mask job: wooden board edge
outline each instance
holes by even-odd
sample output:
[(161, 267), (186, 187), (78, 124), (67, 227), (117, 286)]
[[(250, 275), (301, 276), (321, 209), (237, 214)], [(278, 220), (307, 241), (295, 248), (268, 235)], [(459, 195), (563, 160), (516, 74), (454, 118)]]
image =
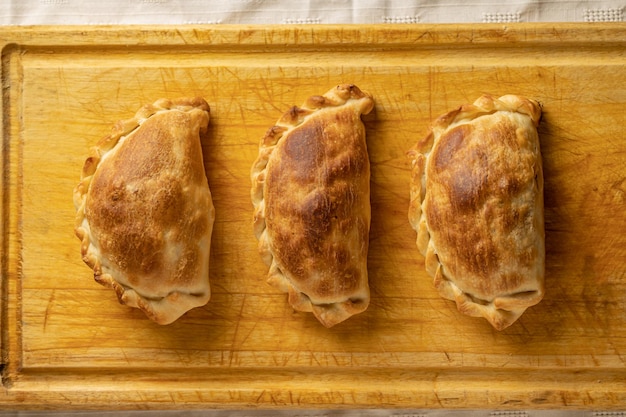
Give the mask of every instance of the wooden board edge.
[(10, 175), (9, 170), (9, 143), (10, 139), (9, 116), (5, 111), (9, 108), (10, 92), (9, 77), (10, 53), (7, 49), (7, 44), (0, 44), (0, 68), (1, 79), (2, 97), (0, 101), (0, 111), (2, 135), (0, 142), (0, 187), (2, 187), (2, 193), (0, 196), (0, 378), (2, 378), (3, 372), (8, 359), (7, 357), (6, 340), (7, 336), (5, 330), (7, 308), (6, 284), (8, 280), (8, 258), (9, 238), (8, 234), (9, 226), (9, 204), (10, 200), (9, 196), (8, 187)]
[(78, 26), (25, 26), (0, 28), (0, 42), (25, 45), (106, 46), (139, 46), (143, 47), (172, 45), (192, 47), (212, 45), (234, 46), (283, 47), (287, 44), (297, 44), (303, 46), (316, 46), (349, 45), (353, 47), (361, 46), (371, 48), (375, 45), (401, 47), (435, 46), (448, 44), (483, 46), (523, 43), (551, 43), (563, 45), (575, 43), (626, 43), (626, 22), (596, 23), (541, 23), (415, 24), (394, 25), (390, 24), (359, 24), (287, 25), (283, 24), (263, 25), (241, 25), (237, 24), (211, 25), (100, 25)]
[(2, 147), (0, 151), (1, 170), (0, 181), (3, 189), (0, 205), (1, 240), (0, 269), (0, 384), (6, 386), (12, 375), (16, 373), (19, 368), (21, 360), (19, 352), (19, 326), (16, 322), (17, 314), (16, 310), (17, 278), (20, 262), (21, 241), (19, 235), (19, 209), (14, 209), (21, 204), (18, 190), (21, 179), (19, 161), (19, 146), (11, 138), (19, 134), (20, 125), (15, 113), (20, 92), (15, 92), (15, 85), (21, 83), (21, 64), (19, 60), (20, 49), (17, 44), (10, 42), (0, 43), (0, 57), (2, 78), (1, 82), (2, 88), (1, 112), (2, 122)]
[(45, 373), (25, 373), (10, 387), (0, 393), (0, 404), (3, 408), (54, 409), (109, 409), (113, 405), (118, 409), (177, 409), (181, 408), (242, 409), (329, 409), (382, 408), (471, 409), (591, 409), (614, 410), (626, 404), (626, 387), (623, 383), (625, 370), (596, 371), (592, 370), (494, 370), (486, 380), (483, 369), (406, 369), (400, 370), (357, 368), (326, 373), (323, 368), (313, 370), (308, 369), (240, 369), (197, 372), (190, 374), (171, 372), (166, 374), (135, 371), (127, 374), (101, 369), (79, 375), (66, 371), (53, 371)]

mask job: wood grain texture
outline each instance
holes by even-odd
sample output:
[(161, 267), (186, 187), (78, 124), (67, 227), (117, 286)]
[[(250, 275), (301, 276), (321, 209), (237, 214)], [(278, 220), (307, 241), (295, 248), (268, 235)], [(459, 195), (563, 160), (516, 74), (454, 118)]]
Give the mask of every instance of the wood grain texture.
[[(354, 408), (358, 407), (507, 408), (617, 408), (626, 403), (626, 188), (626, 55), (626, 24), (523, 24), (511, 25), (246, 26), (5, 28), (1, 29), (3, 116), (0, 272), (2, 276), (1, 348), (3, 369), (0, 408), (194, 408)], [(460, 315), (454, 304), (439, 297), (423, 267), (407, 217), (409, 168), (405, 153), (424, 134), (433, 118), (484, 93), (526, 95), (542, 102), (544, 113), (539, 129), (545, 172), (546, 247), (546, 297), (505, 331), (496, 332), (486, 321)], [(211, 106), (210, 128), (203, 140), (203, 156), (216, 210), (210, 269), (213, 300), (164, 328), (148, 321), (140, 311), (119, 305), (113, 293), (95, 283), (80, 258), (79, 241), (73, 234), (74, 210), (71, 196), (89, 147), (109, 132), (111, 125), (159, 97), (203, 96)], [(292, 311), (283, 295), (264, 282), (267, 271), (257, 253), (253, 232), (249, 172), (264, 133), (286, 109), (343, 81), (353, 83), (375, 96), (376, 109), (364, 118), (371, 163), (372, 218), (369, 261), (372, 301), (367, 311), (329, 330), (309, 315)]]

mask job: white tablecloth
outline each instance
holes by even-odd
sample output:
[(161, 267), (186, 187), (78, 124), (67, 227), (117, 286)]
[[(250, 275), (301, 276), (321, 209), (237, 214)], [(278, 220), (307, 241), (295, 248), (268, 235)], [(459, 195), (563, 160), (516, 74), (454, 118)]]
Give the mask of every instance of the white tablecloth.
[(626, 0), (596, 0), (580, 1), (558, 0), (394, 0), (0, 0), (0, 25), (74, 24), (271, 24), (308, 23), (313, 24), (372, 23), (485, 23), (548, 22), (623, 21)]

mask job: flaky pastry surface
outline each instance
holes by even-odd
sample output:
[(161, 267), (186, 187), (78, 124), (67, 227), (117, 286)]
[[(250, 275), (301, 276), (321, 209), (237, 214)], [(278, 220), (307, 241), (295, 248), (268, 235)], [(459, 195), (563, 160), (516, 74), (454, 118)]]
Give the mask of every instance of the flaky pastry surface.
[(353, 85), (340, 85), (321, 96), (312, 96), (300, 107), (294, 107), (283, 115), (261, 140), (258, 158), (254, 163), (251, 172), (255, 235), (259, 241), (259, 250), (269, 269), (267, 280), (272, 285), (288, 294), (289, 303), (297, 310), (313, 313), (324, 326), (330, 327), (366, 309), (370, 300), (367, 270), (367, 259), (370, 219), (370, 169), (365, 136), (365, 129), (360, 116), (369, 113), (374, 105), (372, 98)]
[(543, 193), (543, 172), (537, 128), (541, 113), (539, 103), (513, 94), (495, 98), (486, 94), (474, 102), (447, 113), (435, 120), (428, 135), (409, 151), (412, 167), (409, 220), (417, 235), (417, 247), (425, 257), (426, 268), (442, 297), (455, 301), (460, 311), (471, 316), (484, 317), (499, 331), (514, 323), (529, 306), (535, 305), (543, 298), (545, 253)]
[(141, 309), (150, 319), (160, 324), (170, 324), (190, 309), (206, 304), (210, 297), (209, 274), (209, 250), (214, 218), (214, 209), (203, 163), (200, 134), (206, 131), (209, 121), (209, 105), (201, 98), (184, 98), (176, 100), (161, 99), (140, 109), (133, 118), (116, 123), (110, 134), (102, 139), (92, 150), (83, 167), (80, 183), (74, 188), (74, 202), (77, 209), (75, 232), (81, 243), (81, 252), (84, 262), (92, 269), (97, 282), (114, 290), (122, 304)]

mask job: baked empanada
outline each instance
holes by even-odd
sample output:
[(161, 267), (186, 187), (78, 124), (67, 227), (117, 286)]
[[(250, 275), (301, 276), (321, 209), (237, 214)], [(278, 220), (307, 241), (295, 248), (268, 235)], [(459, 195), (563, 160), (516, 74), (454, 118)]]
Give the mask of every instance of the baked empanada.
[(310, 312), (326, 327), (330, 327), (366, 309), (370, 299), (367, 269), (367, 259), (371, 213), (370, 202), (370, 169), (364, 127), (360, 115), (370, 113), (374, 105), (372, 97), (353, 85), (340, 85), (321, 96), (312, 96), (300, 107), (294, 107), (284, 114), (274, 127), (270, 128), (260, 143), (259, 155), (251, 170), (254, 228), (262, 257), (269, 268), (268, 283), (288, 294), (288, 301), (295, 310)]
[(417, 246), (425, 258), (426, 269), (442, 297), (455, 301), (460, 311), (471, 316), (484, 317), (498, 330), (504, 329), (518, 319), (527, 308), (540, 302), (544, 294), (545, 239), (544, 233), (543, 180), (542, 164), (537, 129), (542, 110), (536, 101), (513, 95), (506, 95), (499, 98), (484, 95), (470, 105), (464, 105), (436, 119), (428, 135), (408, 152), (412, 162), (409, 221), (417, 233)]
[(184, 98), (173, 101), (162, 99), (141, 108), (133, 118), (118, 122), (110, 134), (102, 139), (92, 150), (83, 167), (81, 180), (74, 190), (74, 203), (77, 209), (75, 232), (81, 243), (81, 252), (84, 262), (93, 269), (95, 281), (114, 290), (122, 304), (141, 309), (150, 319), (160, 324), (169, 324), (189, 310), (206, 304), (210, 297), (209, 274), (209, 251), (214, 218), (214, 209), (203, 162), (200, 134), (206, 131), (209, 121), (209, 105), (201, 98)]

